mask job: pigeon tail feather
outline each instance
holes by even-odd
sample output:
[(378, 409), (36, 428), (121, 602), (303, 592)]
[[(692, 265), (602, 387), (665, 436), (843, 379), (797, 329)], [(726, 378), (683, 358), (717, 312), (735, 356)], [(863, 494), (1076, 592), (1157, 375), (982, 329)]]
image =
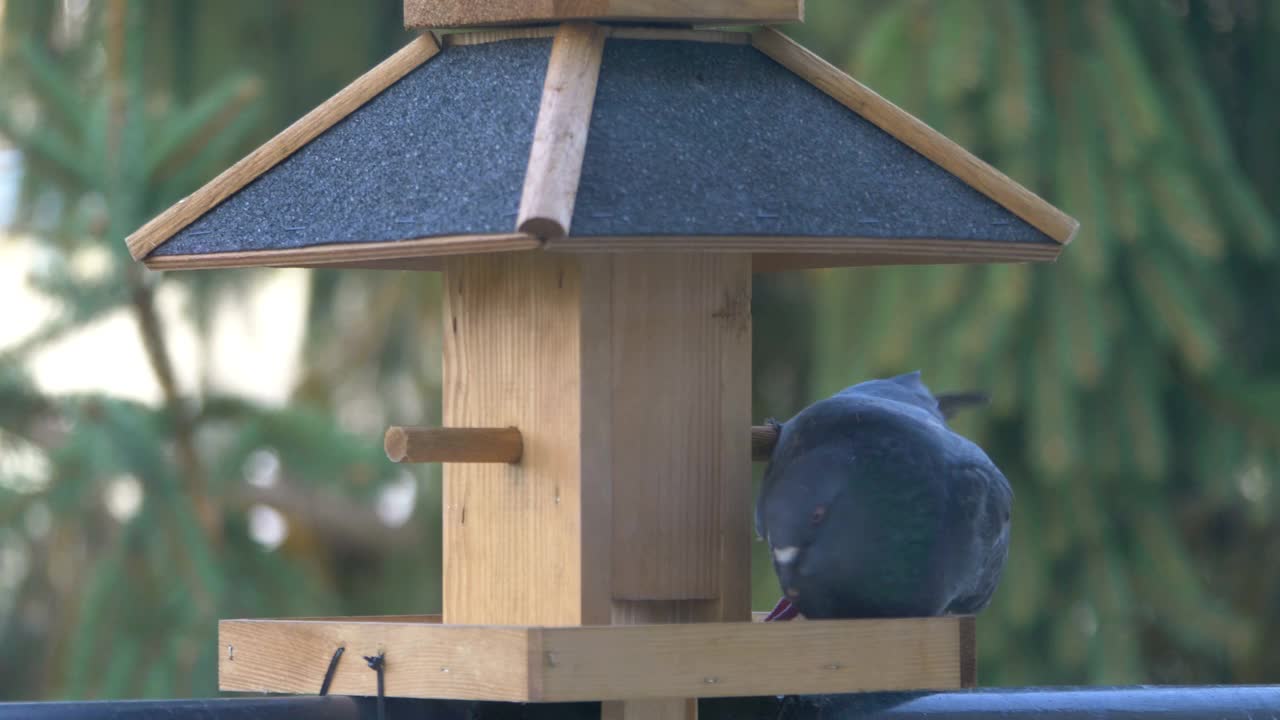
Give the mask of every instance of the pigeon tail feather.
[(936, 397), (938, 408), (943, 415), (945, 419), (950, 419), (959, 411), (971, 407), (988, 405), (991, 400), (989, 394), (981, 391), (965, 391), (959, 392), (938, 393)]

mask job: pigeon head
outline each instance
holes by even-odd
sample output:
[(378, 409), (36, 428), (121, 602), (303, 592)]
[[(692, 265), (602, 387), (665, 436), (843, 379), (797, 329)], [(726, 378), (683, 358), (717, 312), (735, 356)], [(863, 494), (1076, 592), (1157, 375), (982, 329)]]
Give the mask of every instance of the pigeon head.
[(830, 527), (829, 518), (842, 517), (838, 507), (849, 486), (844, 470), (849, 460), (848, 453), (837, 447), (825, 447), (798, 457), (787, 470), (793, 481), (786, 493), (761, 504), (759, 522), (766, 529), (774, 566), (785, 588), (793, 588), (797, 583), (787, 581), (804, 572), (812, 560), (810, 550)]

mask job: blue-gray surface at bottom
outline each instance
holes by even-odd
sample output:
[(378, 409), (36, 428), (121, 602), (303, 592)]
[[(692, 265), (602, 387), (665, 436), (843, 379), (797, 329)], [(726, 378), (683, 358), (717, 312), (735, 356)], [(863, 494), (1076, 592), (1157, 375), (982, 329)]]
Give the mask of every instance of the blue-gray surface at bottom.
[[(1164, 687), (986, 689), (930, 693), (867, 693), (853, 695), (711, 699), (700, 701), (699, 716), (704, 720), (799, 720), (818, 717), (824, 720), (910, 720), (999, 718), (1009, 720), (1028, 718), (1178, 720), (1195, 718), (1280, 720), (1280, 686), (1230, 686)], [(0, 704), (0, 720), (189, 720), (376, 720), (377, 712), (374, 698), (331, 697), (282, 697), (193, 700), (16, 703)], [(386, 705), (386, 720), (535, 720), (599, 718), (598, 703), (553, 704), (522, 704), (404, 699), (390, 698)]]

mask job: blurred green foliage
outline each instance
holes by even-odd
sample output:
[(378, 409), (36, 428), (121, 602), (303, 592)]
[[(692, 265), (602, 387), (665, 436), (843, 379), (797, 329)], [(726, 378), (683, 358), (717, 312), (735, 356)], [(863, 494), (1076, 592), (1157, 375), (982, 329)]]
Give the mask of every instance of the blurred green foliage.
[[(968, 415), (960, 428), (986, 446), (1016, 487), (1014, 547), (1005, 581), (979, 626), (983, 684), (1275, 681), (1280, 662), (1269, 650), (1280, 638), (1280, 571), (1265, 561), (1280, 549), (1275, 482), (1280, 464), (1280, 268), (1276, 255), (1280, 178), (1275, 87), (1280, 86), (1280, 5), (1256, 0), (947, 0), (808, 0), (808, 23), (788, 30), (810, 47), (1080, 219), (1085, 229), (1055, 266), (928, 267), (798, 272), (758, 278), (755, 302), (755, 405), (759, 416), (787, 417), (811, 401), (866, 377), (920, 368), (934, 389), (990, 388), (996, 400), (990, 412)], [(264, 280), (270, 271), (147, 273), (128, 257), (122, 238), (406, 42), (399, 2), (212, 0), (7, 1), (0, 30), (0, 134), (22, 153), (21, 198), (11, 231), (39, 239), (43, 255), (28, 281), (59, 310), (0, 359), (0, 699), (201, 696), (215, 693), (215, 620), (220, 617), (430, 612), (439, 607), (439, 471), (401, 472), (383, 459), (378, 439), (386, 423), (439, 420), (438, 280), (430, 275), (329, 270), (312, 273), (301, 377), (283, 410), (228, 395), (206, 378), (194, 395), (179, 388), (156, 293), (175, 288), (206, 343), (214, 304)], [(100, 394), (52, 397), (29, 378), (31, 357), (49, 344), (119, 310), (132, 316), (164, 401), (154, 408)], [(290, 523), (287, 541), (270, 552), (249, 538), (252, 507), (276, 507)], [(384, 523), (373, 509), (383, 492), (419, 487), (409, 524)], [(765, 556), (756, 553), (755, 601), (763, 609), (777, 594)], [(133, 514), (109, 511), (124, 487), (142, 500)]]

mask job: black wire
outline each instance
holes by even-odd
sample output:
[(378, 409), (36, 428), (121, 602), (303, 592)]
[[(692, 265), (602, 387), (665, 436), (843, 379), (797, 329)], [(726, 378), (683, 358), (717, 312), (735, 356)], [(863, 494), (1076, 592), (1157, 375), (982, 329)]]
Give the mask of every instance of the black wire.
[(385, 720), (385, 700), (384, 683), (385, 653), (381, 652), (375, 656), (364, 656), (364, 660), (367, 662), (368, 666), (376, 672), (377, 676), (377, 716), (378, 720)]
[(337, 668), (340, 659), (345, 651), (345, 647), (340, 646), (335, 651), (331, 659), (323, 679), (319, 694), (321, 696), (327, 695)]

